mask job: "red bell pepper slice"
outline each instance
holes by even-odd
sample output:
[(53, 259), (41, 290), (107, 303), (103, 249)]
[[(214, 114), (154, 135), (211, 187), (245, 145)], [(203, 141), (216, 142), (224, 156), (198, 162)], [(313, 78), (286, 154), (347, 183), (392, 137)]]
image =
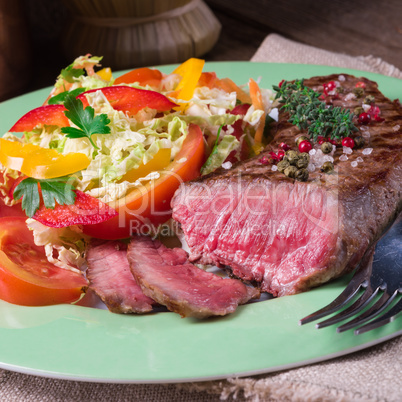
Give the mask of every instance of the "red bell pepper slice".
[(117, 215), (117, 211), (106, 204), (91, 196), (78, 190), (75, 190), (76, 196), (74, 205), (56, 205), (54, 209), (46, 208), (43, 204), (41, 207), (32, 218), (47, 226), (58, 228), (81, 224), (88, 225), (100, 223), (110, 219)]
[(115, 110), (131, 113), (129, 114), (134, 115), (146, 107), (160, 111), (166, 111), (170, 110), (177, 105), (165, 96), (162, 94), (155, 91), (134, 88), (127, 86), (113, 86), (109, 87), (101, 88), (87, 91), (79, 95), (77, 98), (83, 102), (84, 107), (88, 106), (88, 102), (85, 95), (97, 91), (102, 91), (102, 92)]
[(46, 125), (53, 125), (62, 127), (69, 126), (69, 121), (63, 112), (67, 109), (62, 105), (58, 104), (59, 105), (48, 105), (39, 107), (32, 110), (27, 113), (19, 119), (9, 131), (12, 132), (20, 132), (31, 131), (36, 128), (40, 128)]

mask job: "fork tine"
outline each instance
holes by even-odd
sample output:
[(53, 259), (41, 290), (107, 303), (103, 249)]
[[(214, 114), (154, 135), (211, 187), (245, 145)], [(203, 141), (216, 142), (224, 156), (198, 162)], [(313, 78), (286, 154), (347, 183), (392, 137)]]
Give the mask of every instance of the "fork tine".
[(302, 325), (308, 323), (326, 316), (336, 311), (341, 308), (351, 300), (356, 294), (362, 285), (362, 283), (353, 277), (351, 281), (341, 294), (339, 296), (326, 306), (303, 318), (299, 321), (299, 325)]
[(386, 309), (398, 293), (398, 289), (391, 295), (387, 294), (389, 293), (384, 292), (380, 298), (367, 310), (362, 314), (354, 319), (337, 328), (337, 332), (343, 332), (364, 323), (377, 316)]
[(366, 279), (369, 275), (369, 270), (371, 269), (371, 265), (373, 254), (373, 249), (369, 249), (365, 254), (360, 264), (348, 285), (339, 296), (326, 306), (303, 318), (299, 321), (299, 325), (303, 325), (321, 318), (331, 314), (338, 310), (344, 306), (355, 296), (358, 291), (362, 286), (367, 287), (368, 285), (368, 280)]
[(330, 318), (326, 320), (316, 324), (316, 328), (323, 328), (339, 322), (352, 316), (356, 314), (362, 310), (366, 306), (371, 302), (378, 292), (379, 288), (375, 289), (373, 293), (370, 288), (366, 288), (363, 294), (351, 305), (349, 307)]
[(393, 321), (402, 311), (402, 297), (389, 311), (376, 319), (370, 322), (355, 330), (354, 333), (357, 335), (361, 334), (380, 327)]

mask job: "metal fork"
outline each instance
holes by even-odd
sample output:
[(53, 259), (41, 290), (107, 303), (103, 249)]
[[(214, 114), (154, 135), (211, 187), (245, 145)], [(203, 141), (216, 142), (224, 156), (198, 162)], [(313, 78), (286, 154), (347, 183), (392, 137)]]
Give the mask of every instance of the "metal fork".
[[(357, 317), (337, 327), (337, 332), (342, 332), (362, 325), (353, 332), (357, 334), (361, 334), (391, 322), (402, 312), (402, 213), (392, 226), (373, 247), (366, 251), (350, 282), (341, 294), (328, 305), (300, 320), (299, 324), (302, 325), (316, 320), (341, 310), (341, 311), (330, 318), (316, 324), (316, 328), (323, 328), (337, 323), (360, 313)], [(349, 303), (354, 302), (342, 310)]]

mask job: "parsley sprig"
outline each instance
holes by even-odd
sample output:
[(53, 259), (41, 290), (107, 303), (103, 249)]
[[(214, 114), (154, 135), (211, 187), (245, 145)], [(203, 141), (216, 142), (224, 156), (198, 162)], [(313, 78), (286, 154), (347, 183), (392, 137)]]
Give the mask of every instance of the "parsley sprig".
[(74, 192), (75, 188), (71, 183), (71, 177), (60, 177), (52, 179), (35, 179), (30, 177), (21, 181), (14, 190), (13, 195), (14, 199), (18, 200), (22, 198), (22, 208), (28, 217), (32, 217), (40, 207), (42, 195), (43, 202), (46, 208), (55, 209), (56, 202), (60, 205), (72, 205), (75, 201), (76, 193)]
[(103, 113), (96, 116), (94, 110), (90, 105), (84, 108), (81, 100), (76, 98), (74, 95), (68, 94), (65, 99), (64, 104), (67, 110), (64, 112), (68, 119), (69, 119), (79, 128), (71, 127), (62, 127), (61, 132), (68, 135), (65, 137), (72, 138), (88, 138), (90, 142), (95, 149), (99, 149), (93, 141), (91, 137), (94, 134), (109, 134), (111, 131), (109, 126), (110, 120), (107, 115)]
[(275, 99), (279, 99), (279, 101), (282, 105), (281, 109), (288, 111), (290, 116), (289, 121), (298, 127), (302, 130), (307, 130), (310, 138), (316, 141), (319, 136), (328, 137), (332, 139), (341, 138), (348, 136), (353, 132), (358, 130), (353, 121), (354, 114), (347, 109), (343, 109), (340, 107), (328, 106), (318, 98), (322, 95), (321, 94), (304, 85), (303, 80), (296, 80), (293, 82), (284, 81), (281, 86), (272, 86), (277, 93)]
[(66, 82), (70, 83), (74, 83), (76, 78), (77, 78), (85, 74), (85, 70), (81, 68), (75, 68), (74, 63), (61, 70), (60, 77), (64, 79)]
[(84, 88), (80, 87), (70, 91), (64, 91), (56, 95), (51, 97), (48, 101), (48, 104), (63, 104), (65, 101), (68, 95), (72, 95), (76, 97), (87, 90), (88, 89)]

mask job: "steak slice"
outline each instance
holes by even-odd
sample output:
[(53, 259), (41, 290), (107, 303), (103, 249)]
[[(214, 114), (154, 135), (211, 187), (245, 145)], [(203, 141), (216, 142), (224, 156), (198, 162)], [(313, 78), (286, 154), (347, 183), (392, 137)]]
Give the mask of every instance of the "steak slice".
[(258, 298), (260, 293), (257, 289), (247, 286), (237, 279), (225, 279), (219, 276), (201, 269), (188, 262), (187, 253), (181, 248), (168, 249), (158, 241), (154, 241), (150, 238), (137, 236), (132, 239), (128, 248), (127, 257), (133, 274), (145, 294), (174, 312), (178, 313), (183, 317), (205, 318), (211, 316), (221, 316), (234, 312), (239, 304), (243, 304), (253, 298)]
[[(367, 125), (356, 124), (367, 142), (362, 149), (355, 149), (345, 160), (342, 147), (338, 147), (334, 155), (335, 172), (326, 175), (318, 169), (310, 173), (308, 181), (302, 182), (293, 180), (261, 163), (260, 158), (272, 151), (277, 151), (281, 142), (285, 142), (295, 150), (295, 138), (300, 134), (300, 130), (288, 122), (289, 114), (280, 112), (279, 121), (271, 127), (272, 140), (261, 155), (233, 166), (231, 170), (220, 169), (195, 181), (182, 184), (172, 200), (173, 217), (180, 225), (190, 250), (190, 261), (230, 267), (234, 275), (242, 279), (256, 282), (262, 289), (276, 296), (294, 294), (328, 281), (353, 269), (360, 260), (365, 250), (375, 242), (389, 223), (393, 221), (401, 210), (402, 154), (401, 107), (398, 101), (392, 102), (380, 93), (375, 83), (367, 79), (344, 74), (310, 78), (304, 84), (322, 93), (324, 83), (334, 80), (341, 84), (343, 91), (341, 95), (327, 97), (327, 103), (352, 110), (361, 105), (363, 98), (371, 94), (385, 121), (373, 120)], [(356, 98), (353, 91), (358, 81), (365, 83), (365, 92), (362, 98)]]
[(93, 290), (102, 300), (110, 311), (117, 313), (146, 313), (151, 311), (155, 302), (144, 294), (131, 273), (127, 258), (127, 244), (117, 241), (109, 241), (96, 244), (91, 244), (87, 253), (87, 260), (88, 264), (87, 275), (90, 284), (89, 288)]

